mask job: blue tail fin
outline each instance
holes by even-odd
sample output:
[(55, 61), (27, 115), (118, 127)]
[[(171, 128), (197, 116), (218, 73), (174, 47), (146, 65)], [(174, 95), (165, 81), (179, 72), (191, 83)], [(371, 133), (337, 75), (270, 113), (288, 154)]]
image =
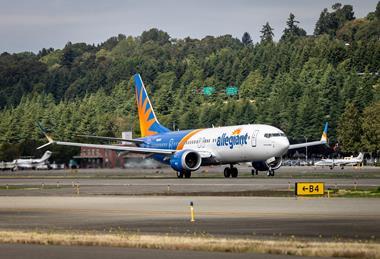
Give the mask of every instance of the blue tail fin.
[(138, 111), (140, 125), (141, 135), (143, 137), (153, 135), (160, 133), (169, 132), (170, 130), (160, 124), (156, 117), (151, 103), (148, 96), (144, 85), (140, 75), (136, 73), (134, 76), (136, 96)]

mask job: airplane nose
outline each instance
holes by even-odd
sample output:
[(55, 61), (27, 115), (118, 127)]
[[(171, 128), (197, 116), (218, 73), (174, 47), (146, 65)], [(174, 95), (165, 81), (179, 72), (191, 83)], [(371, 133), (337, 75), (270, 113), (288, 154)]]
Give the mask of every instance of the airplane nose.
[(276, 143), (279, 151), (280, 154), (281, 152), (281, 155), (285, 154), (288, 150), (290, 143), (289, 145), (289, 141), (286, 137), (282, 137), (284, 138), (279, 139), (275, 142), (278, 142)]

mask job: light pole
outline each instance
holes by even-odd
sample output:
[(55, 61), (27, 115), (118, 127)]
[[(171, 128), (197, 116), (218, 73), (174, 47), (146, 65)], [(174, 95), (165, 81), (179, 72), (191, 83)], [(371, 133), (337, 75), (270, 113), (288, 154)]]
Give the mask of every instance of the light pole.
[[(306, 150), (306, 164), (308, 164), (308, 148), (309, 147), (305, 146)], [(307, 137), (303, 136), (305, 140), (306, 144), (307, 142)]]

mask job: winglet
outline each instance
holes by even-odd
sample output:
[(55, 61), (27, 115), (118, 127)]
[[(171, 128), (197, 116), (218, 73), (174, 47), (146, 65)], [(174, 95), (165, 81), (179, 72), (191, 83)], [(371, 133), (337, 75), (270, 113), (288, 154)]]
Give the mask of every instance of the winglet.
[(48, 134), (46, 129), (38, 122), (37, 121), (37, 125), (40, 129), (46, 138), (47, 138), (48, 141), (49, 142), (43, 145), (38, 147), (37, 149), (40, 149), (45, 147), (49, 145), (54, 143), (54, 141), (50, 135)]
[(320, 141), (327, 144), (328, 142), (328, 138), (327, 134), (328, 128), (328, 122), (326, 122), (324, 128), (321, 138), (321, 139)]

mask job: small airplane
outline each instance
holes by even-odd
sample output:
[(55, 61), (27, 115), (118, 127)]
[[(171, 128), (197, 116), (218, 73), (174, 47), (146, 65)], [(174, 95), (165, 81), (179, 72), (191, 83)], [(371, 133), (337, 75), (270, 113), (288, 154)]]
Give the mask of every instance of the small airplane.
[(130, 152), (145, 153), (156, 160), (170, 165), (177, 173), (177, 178), (190, 178), (193, 171), (197, 171), (201, 166), (210, 165), (230, 165), (224, 168), (224, 174), (225, 178), (238, 176), (238, 170), (234, 165), (246, 162), (251, 162), (254, 169), (251, 174), (266, 170), (268, 176), (274, 176), (274, 171), (281, 167), (282, 157), (289, 149), (302, 148), (308, 146), (327, 144), (327, 132), (328, 124), (326, 124), (320, 141), (316, 141), (299, 144), (290, 145), (289, 141), (284, 132), (273, 126), (261, 124), (252, 124), (195, 129), (191, 130), (171, 131), (160, 124), (156, 116), (140, 75), (134, 75), (135, 89), (141, 133), (141, 137), (136, 139), (129, 139), (95, 136), (86, 136), (98, 139), (117, 140), (126, 141), (134, 144), (134, 146), (96, 144), (55, 141), (39, 123), (37, 123), (49, 142), (37, 148), (39, 149), (52, 144), (107, 149), (123, 152)]
[(322, 159), (322, 160), (315, 163), (315, 166), (323, 166), (321, 167), (327, 166), (331, 169), (332, 169), (336, 166), (338, 166), (342, 168), (340, 169), (344, 169), (344, 166), (354, 166), (362, 163), (363, 162), (364, 154), (362, 153), (358, 153), (360, 154), (356, 157), (346, 157), (343, 159)]
[(51, 157), (52, 153), (51, 151), (46, 151), (41, 158), (37, 159), (16, 159), (12, 162), (15, 166), (15, 169), (35, 169), (39, 166), (46, 165), (47, 162), (50, 157)]

